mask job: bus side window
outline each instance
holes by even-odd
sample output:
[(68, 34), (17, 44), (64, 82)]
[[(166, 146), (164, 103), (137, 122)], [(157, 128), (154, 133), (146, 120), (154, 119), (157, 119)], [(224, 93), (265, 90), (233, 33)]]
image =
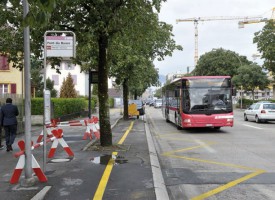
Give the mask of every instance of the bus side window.
[(175, 97), (179, 97), (179, 90), (175, 90)]

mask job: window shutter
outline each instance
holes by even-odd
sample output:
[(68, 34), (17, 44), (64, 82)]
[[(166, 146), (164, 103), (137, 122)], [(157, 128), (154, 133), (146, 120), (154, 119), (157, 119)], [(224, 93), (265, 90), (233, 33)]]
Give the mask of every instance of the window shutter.
[(7, 56), (0, 55), (0, 70), (9, 70), (8, 60)]
[(11, 92), (12, 94), (16, 94), (16, 84), (11, 84)]

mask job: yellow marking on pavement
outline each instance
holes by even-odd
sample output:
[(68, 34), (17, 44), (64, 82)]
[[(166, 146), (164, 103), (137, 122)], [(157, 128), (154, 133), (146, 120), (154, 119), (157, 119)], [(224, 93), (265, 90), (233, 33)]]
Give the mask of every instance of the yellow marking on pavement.
[[(175, 155), (174, 153), (182, 152), (207, 146), (209, 146), (216, 143), (214, 143), (208, 142), (204, 145), (195, 146), (191, 147), (177, 150), (173, 151), (165, 152), (162, 155), (164, 156), (178, 158), (194, 161), (212, 164), (219, 165), (227, 167), (230, 167), (252, 171), (252, 173), (230, 182), (215, 189), (209, 191), (198, 196), (192, 198), (192, 200), (199, 200), (207, 198), (221, 192), (237, 185), (247, 180), (266, 172), (266, 171), (259, 169), (244, 166), (227, 163), (218, 162), (188, 157)], [(155, 136), (161, 138), (161, 137), (169, 139), (175, 139), (168, 136), (168, 134), (157, 134), (155, 129), (155, 135)], [(156, 126), (155, 125), (149, 114), (149, 117), (153, 125), (154, 130)], [(191, 140), (187, 140), (185, 141), (189, 141)]]
[(205, 163), (218, 165), (222, 166), (235, 168), (242, 169), (250, 171), (254, 171), (253, 172), (245, 176), (230, 182), (226, 184), (209, 191), (198, 196), (192, 198), (191, 200), (201, 200), (209, 197), (228, 189), (235, 186), (240, 183), (259, 175), (266, 172), (266, 171), (259, 169), (244, 166), (227, 163), (218, 162), (214, 161), (200, 159), (183, 156), (179, 156), (173, 153), (175, 153), (182, 152), (211, 145), (211, 143), (208, 143), (208, 144), (190, 147), (189, 148), (179, 149), (174, 151), (166, 152), (161, 155), (165, 156), (170, 157), (183, 159), (192, 161), (201, 162)]
[(262, 169), (258, 169), (244, 166), (238, 165), (227, 163), (218, 162), (214, 161), (206, 160), (194, 158), (182, 156), (179, 156), (171, 154), (169, 155), (164, 155), (167, 156), (176, 158), (180, 158), (182, 159), (194, 161), (206, 163), (218, 165), (227, 167), (231, 167), (235, 168), (242, 169), (250, 171), (257, 171)]
[[(112, 158), (110, 158), (102, 176), (95, 194), (93, 200), (102, 200), (107, 184), (112, 170), (114, 165), (115, 160)], [(118, 144), (122, 144), (125, 140), (131, 130), (133, 126), (134, 122), (131, 122), (130, 126), (129, 127), (126, 131), (123, 136), (118, 143)], [(114, 156), (117, 156), (118, 152), (112, 152), (113, 157)]]
[(227, 189), (235, 186), (240, 183), (252, 178), (266, 172), (267, 171), (262, 170), (261, 170), (254, 172), (243, 177), (235, 180), (224, 185), (217, 188), (213, 190), (211, 190), (205, 193), (195, 197), (190, 200), (201, 200), (214, 195), (223, 191)]
[(123, 136), (118, 143), (118, 144), (122, 144), (125, 140), (132, 128), (134, 123), (134, 121), (132, 121), (129, 127), (126, 131)]
[(163, 153), (162, 155), (164, 156), (168, 156), (175, 153), (180, 152), (186, 151), (194, 149), (203, 147), (213, 145), (211, 144), (215, 144), (214, 141), (213, 143), (209, 143), (204, 145), (200, 145), (187, 148), (177, 150)]

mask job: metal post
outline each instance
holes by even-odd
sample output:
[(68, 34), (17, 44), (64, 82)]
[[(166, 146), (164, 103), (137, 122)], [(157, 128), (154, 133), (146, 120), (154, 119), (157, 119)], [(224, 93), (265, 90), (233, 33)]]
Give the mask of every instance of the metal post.
[[(46, 154), (47, 150), (46, 145), (47, 135), (46, 124), (46, 120), (45, 113), (44, 111), (43, 120), (43, 170), (44, 174), (46, 171), (46, 162), (47, 158)], [(43, 94), (44, 98), (44, 106), (43, 106), (45, 110), (45, 100), (46, 84), (46, 71), (47, 65), (46, 60), (47, 56), (46, 47), (46, 34), (48, 33), (45, 33), (44, 36), (44, 91), (43, 89), (44, 95)]]
[(89, 70), (89, 82), (88, 80), (89, 84), (88, 82), (89, 86), (88, 89), (89, 93), (88, 96), (89, 94), (88, 101), (88, 116), (90, 120), (91, 118), (91, 81), (92, 83), (91, 78), (92, 78), (91, 74), (91, 70)]
[[(25, 184), (30, 185), (34, 184), (34, 179), (32, 176), (32, 164), (31, 143), (31, 104), (30, 73), (30, 39), (29, 41), (30, 35), (29, 26), (28, 26), (24, 28), (24, 65), (25, 71), (24, 69), (25, 85), (25, 136), (25, 157), (26, 155), (25, 164), (26, 162), (25, 169)], [(29, 5), (27, 0), (23, 0), (23, 17), (25, 18), (27, 14), (29, 11)]]
[(243, 86), (241, 86), (241, 100), (240, 104), (241, 102), (240, 108), (242, 109), (243, 106), (242, 105), (243, 92), (242, 89), (243, 91)]

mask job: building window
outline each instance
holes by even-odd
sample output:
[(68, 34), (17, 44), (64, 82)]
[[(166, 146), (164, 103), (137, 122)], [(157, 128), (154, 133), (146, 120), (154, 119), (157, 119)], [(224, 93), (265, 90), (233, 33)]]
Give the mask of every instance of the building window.
[(4, 94), (8, 93), (8, 84), (0, 84), (0, 94)]
[(54, 85), (59, 85), (59, 75), (52, 75), (52, 80), (54, 81)]
[(77, 85), (77, 75), (71, 75), (73, 80), (74, 85)]
[(0, 70), (9, 70), (8, 60), (7, 56), (0, 55)]

